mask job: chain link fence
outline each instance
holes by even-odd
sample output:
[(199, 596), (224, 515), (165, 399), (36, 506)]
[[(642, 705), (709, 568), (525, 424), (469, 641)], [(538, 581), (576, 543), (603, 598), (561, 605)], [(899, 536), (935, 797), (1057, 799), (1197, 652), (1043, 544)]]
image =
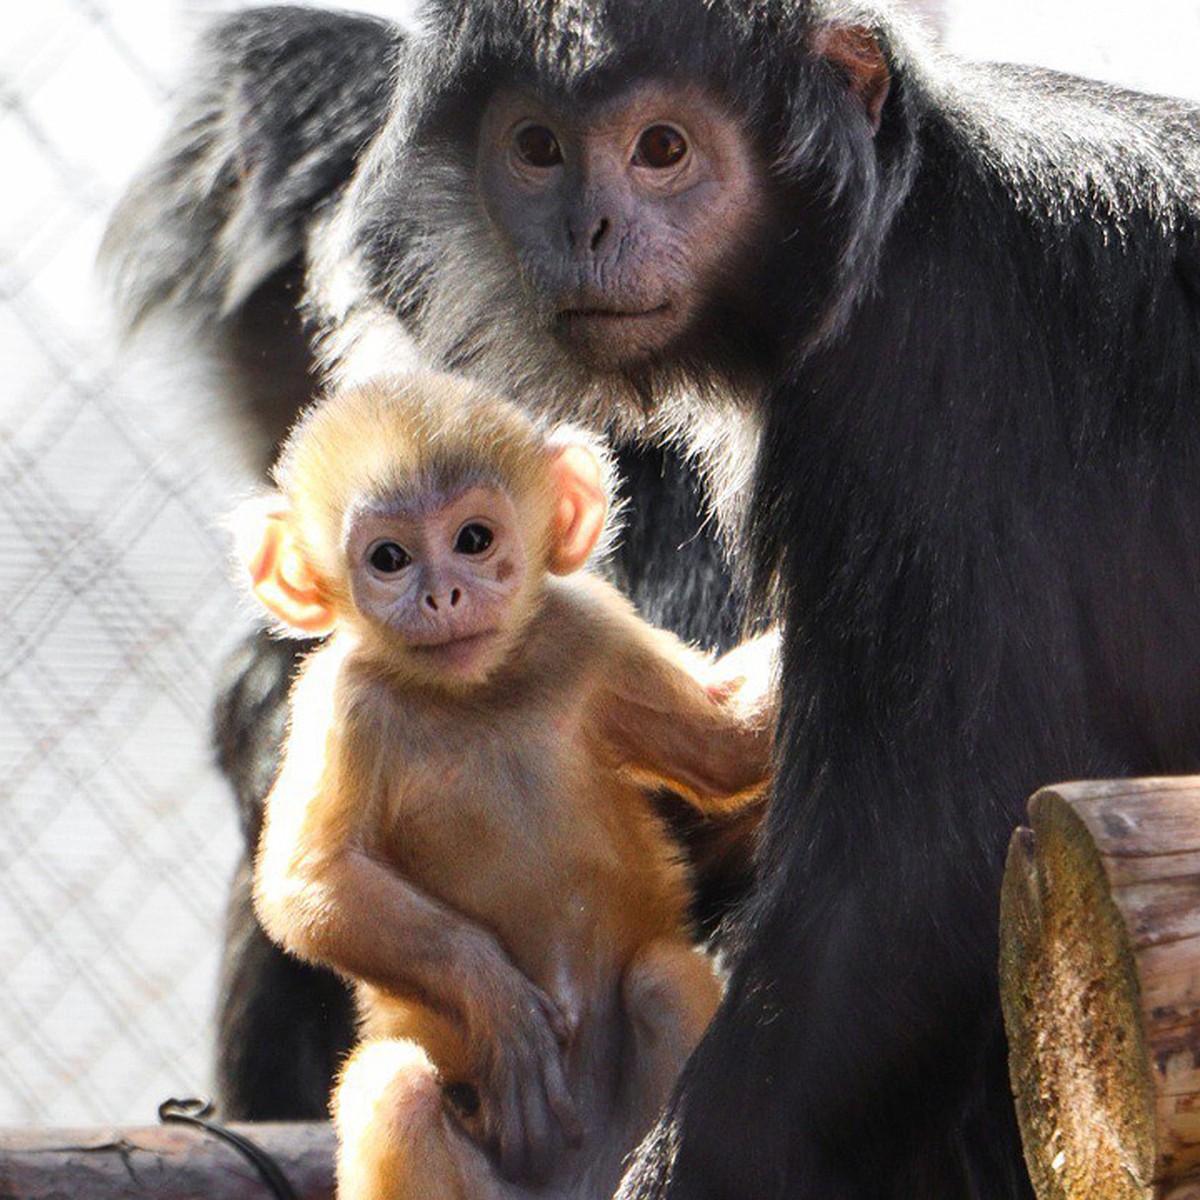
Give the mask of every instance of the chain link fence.
[(227, 576), (225, 540), (214, 520), (247, 483), (201, 419), (205, 403), (177, 379), (159, 388), (118, 368), (91, 268), (103, 223), (116, 195), (160, 132), (181, 40), (170, 6), (114, 1), (44, 0), (6, 7), (0, 55), (0, 159), (6, 180), (0, 205), (0, 596), (7, 645), (0, 668), (0, 974), (0, 1123), (57, 1123), (152, 1120), (156, 1102), (170, 1092), (205, 1087), (222, 908), (237, 842), (231, 805), (209, 764), (207, 722), (216, 666), (243, 624)]
[[(6, 637), (0, 672), (0, 1124), (152, 1121), (158, 1099), (207, 1086), (221, 914), (237, 843), (232, 806), (209, 761), (208, 716), (217, 665), (249, 623), (227, 581), (227, 547), (218, 520), (250, 482), (231, 439), (214, 419), (209, 388), (174, 362), (157, 371), (116, 364), (92, 265), (103, 222), (119, 191), (157, 138), (196, 13), (160, 0), (42, 0), (5, 6), (0, 52), (0, 448), (0, 608)], [(1107, 13), (1081, 0), (1065, 0), (1048, 13), (1043, 0), (931, 3), (944, 12), (950, 40), (978, 53), (1050, 62), (1164, 90), (1200, 94), (1200, 7), (1190, 0), (1156, 0), (1140, 7), (1135, 28), (1125, 6)], [(380, 0), (368, 7), (403, 16), (410, 4)]]

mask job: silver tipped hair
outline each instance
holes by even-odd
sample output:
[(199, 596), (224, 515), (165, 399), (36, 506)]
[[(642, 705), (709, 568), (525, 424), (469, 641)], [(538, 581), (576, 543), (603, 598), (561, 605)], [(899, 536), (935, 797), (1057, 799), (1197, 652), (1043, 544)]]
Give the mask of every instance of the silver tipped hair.
[[(470, 183), (456, 164), (438, 160), (407, 163), (400, 169), (405, 178), (420, 180), (420, 195), (407, 198), (423, 216), (422, 228), (405, 244), (406, 260), (396, 278), (421, 281), (420, 297), (398, 291), (366, 302), (368, 269), (349, 216), (361, 211), (362, 194), (341, 205), (313, 234), (307, 310), (319, 329), (320, 364), (332, 382), (359, 381), (381, 372), (386, 364), (433, 363), (480, 380), (554, 422), (583, 419), (621, 439), (653, 432), (677, 433), (695, 427), (697, 411), (709, 412), (708, 423), (729, 414), (732, 390), (744, 411), (750, 407), (758, 388), (748, 383), (739, 398), (732, 381), (698, 373), (693, 379), (683, 370), (663, 371), (653, 380), (651, 396), (644, 393), (622, 373), (601, 374), (577, 361), (547, 333), (553, 314), (536, 306), (509, 254), (493, 232)], [(354, 185), (361, 194), (383, 186), (369, 162)], [(420, 316), (409, 326), (394, 314), (418, 307)]]

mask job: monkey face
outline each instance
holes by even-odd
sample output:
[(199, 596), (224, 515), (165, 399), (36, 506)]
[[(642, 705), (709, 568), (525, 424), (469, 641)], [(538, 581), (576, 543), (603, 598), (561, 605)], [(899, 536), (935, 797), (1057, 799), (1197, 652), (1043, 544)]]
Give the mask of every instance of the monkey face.
[(478, 187), (491, 222), (516, 259), (523, 279), (556, 339), (576, 357), (601, 370), (618, 370), (655, 362), (693, 328), (724, 274), (741, 262), (763, 208), (765, 172), (741, 126), (702, 89), (646, 81), (599, 103), (554, 105), (516, 90), (502, 90), (491, 99), (482, 120), (477, 158)]
[(421, 673), (449, 681), (469, 682), (483, 678), (501, 661), (521, 608), (518, 602), (530, 570), (518, 512), (507, 492), (492, 486), (472, 486), (451, 496), (420, 496), (402, 503), (370, 502), (360, 507), (351, 518), (346, 542), (353, 606), (367, 622), (385, 631), (404, 647), (407, 658)]

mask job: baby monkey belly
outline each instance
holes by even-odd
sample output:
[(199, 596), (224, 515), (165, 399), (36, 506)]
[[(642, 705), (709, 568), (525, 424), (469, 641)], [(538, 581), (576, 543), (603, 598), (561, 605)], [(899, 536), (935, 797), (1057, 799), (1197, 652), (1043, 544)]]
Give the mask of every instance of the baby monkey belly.
[(688, 882), (667, 835), (640, 790), (622, 780), (597, 779), (594, 771), (569, 769), (550, 755), (536, 769), (501, 757), (429, 783), (396, 804), (386, 854), (411, 883), (458, 914), (492, 933), (521, 972), (556, 999), (569, 1019), (617, 988), (621, 971), (641, 946), (655, 939), (685, 936)]

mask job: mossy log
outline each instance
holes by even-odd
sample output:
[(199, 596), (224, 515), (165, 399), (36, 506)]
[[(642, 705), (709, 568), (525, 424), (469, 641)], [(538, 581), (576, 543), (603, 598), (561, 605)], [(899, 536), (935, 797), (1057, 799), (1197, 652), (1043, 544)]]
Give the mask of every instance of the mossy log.
[(1014, 1094), (1028, 1165), (1039, 1200), (1200, 1200), (1200, 777), (1066, 784), (1042, 790), (1030, 801), (1030, 828), (1018, 829), (1011, 844), (1002, 892), (1000, 980)]

